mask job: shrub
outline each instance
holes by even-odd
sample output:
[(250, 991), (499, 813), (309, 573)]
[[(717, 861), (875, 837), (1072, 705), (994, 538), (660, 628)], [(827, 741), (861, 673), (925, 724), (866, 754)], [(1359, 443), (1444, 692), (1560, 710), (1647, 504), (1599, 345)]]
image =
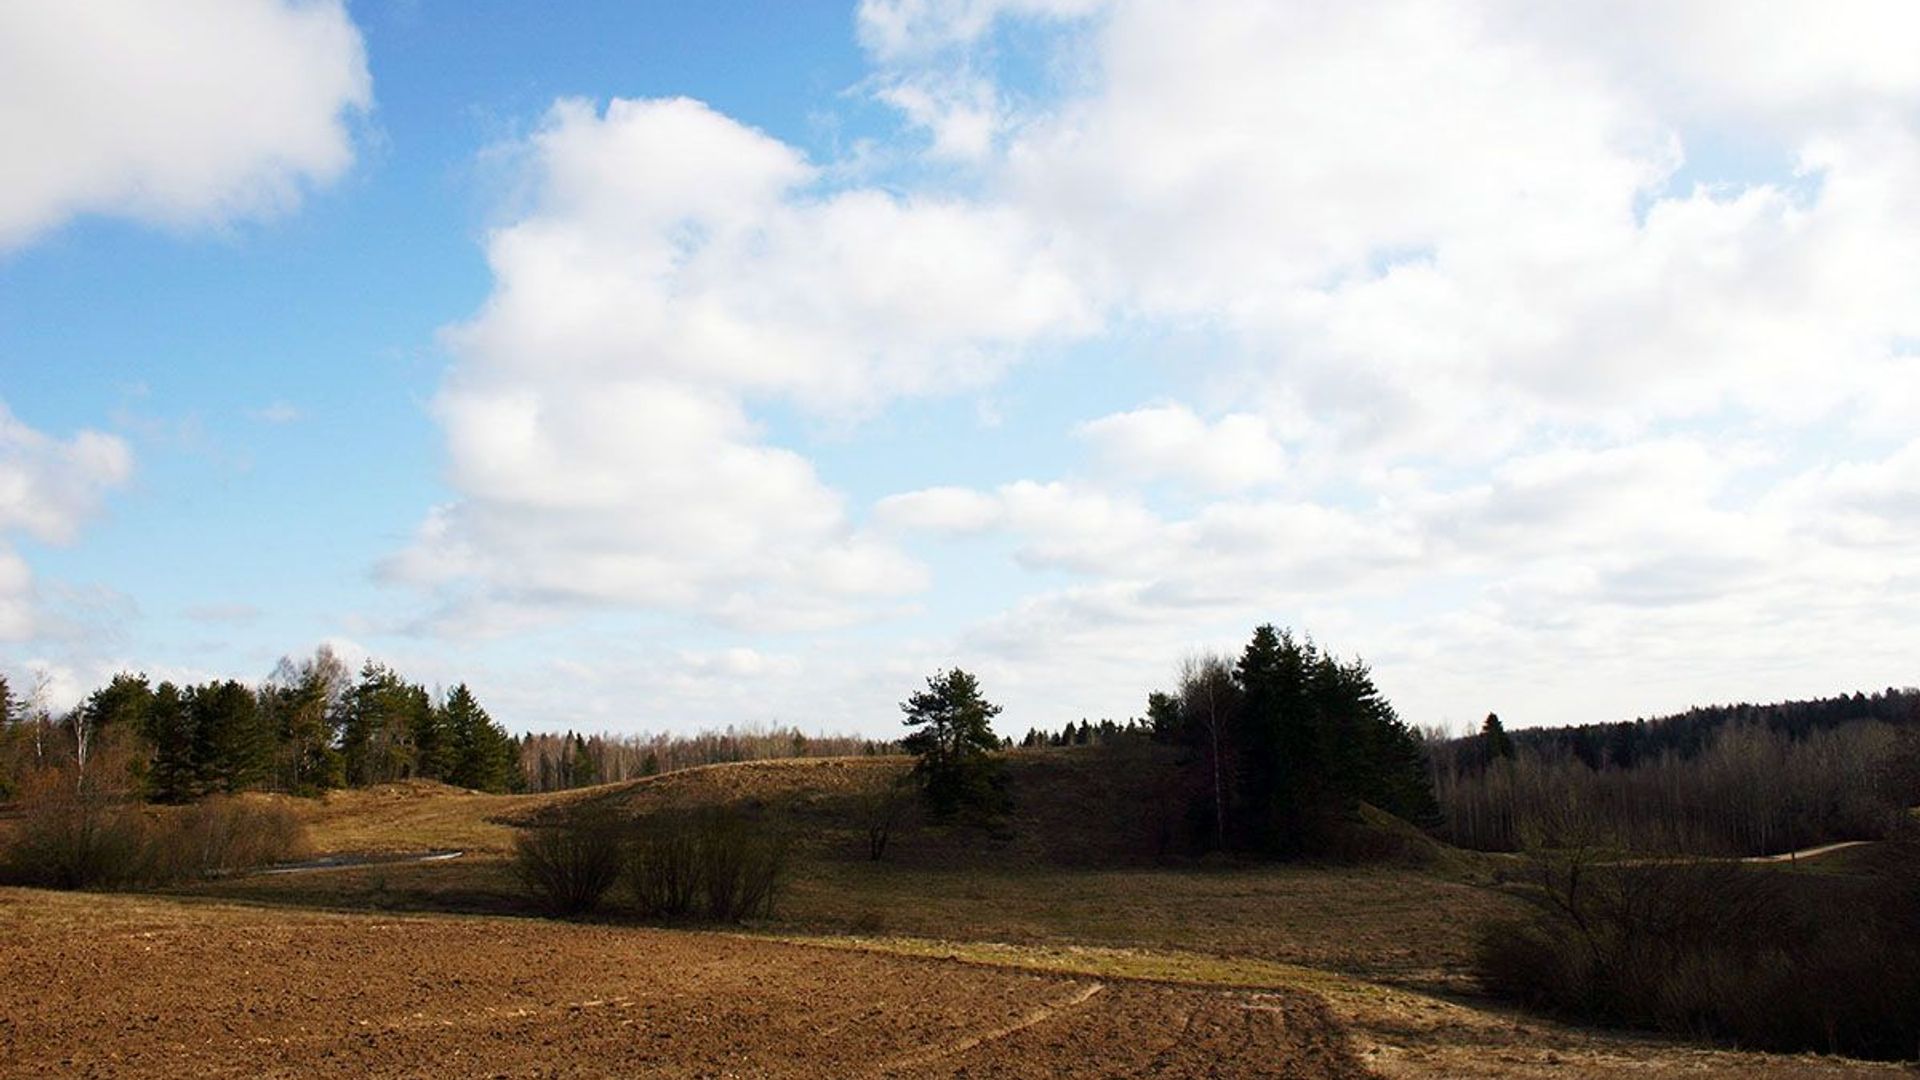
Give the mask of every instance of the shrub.
[(786, 845), (784, 834), (764, 824), (751, 822), (739, 813), (715, 812), (704, 816), (699, 825), (702, 875), (707, 899), (706, 916), (717, 921), (731, 921), (769, 914), (785, 871)]
[(291, 808), (281, 804), (217, 795), (169, 812), (150, 825), (141, 876), (156, 883), (218, 877), (249, 869), (298, 859), (310, 851), (304, 826)]
[(57, 793), (39, 789), (21, 803), (23, 812), (12, 842), (0, 863), (6, 881), (68, 890), (121, 884), (141, 877), (145, 839), (144, 824), (137, 809), (114, 797), (70, 790)]
[(638, 910), (648, 915), (678, 918), (691, 913), (701, 893), (701, 857), (698, 834), (687, 818), (675, 816), (662, 816), (653, 820), (635, 836), (631, 853), (628, 878)]
[(1536, 860), (1525, 893), (1534, 902), (1530, 917), (1482, 925), (1476, 949), (1477, 968), (1487, 988), (1538, 1007), (1600, 1022), (1735, 1039), (1748, 1046), (1778, 1050), (1814, 1050), (1903, 1060), (1920, 1048), (1920, 845), (1890, 844), (1878, 875), (1870, 879), (1792, 874), (1729, 864), (1611, 866), (1567, 860)]
[(556, 824), (531, 827), (516, 839), (513, 868), (520, 881), (543, 904), (558, 915), (584, 914), (595, 909), (620, 875), (624, 857), (623, 846), (625, 825), (617, 814), (603, 807), (574, 807)]
[(628, 877), (640, 911), (654, 916), (678, 917), (693, 913), (697, 906), (704, 917), (717, 921), (732, 921), (770, 914), (786, 871), (787, 841), (782, 831), (737, 809), (709, 808), (697, 812), (658, 815), (634, 839)]
[(160, 885), (211, 877), (298, 857), (307, 850), (306, 831), (290, 807), (220, 796), (177, 809), (145, 812), (122, 793), (94, 790), (65, 771), (52, 771), (30, 783), (20, 825), (1, 862), (7, 880), (50, 887), (75, 889), (143, 884)]

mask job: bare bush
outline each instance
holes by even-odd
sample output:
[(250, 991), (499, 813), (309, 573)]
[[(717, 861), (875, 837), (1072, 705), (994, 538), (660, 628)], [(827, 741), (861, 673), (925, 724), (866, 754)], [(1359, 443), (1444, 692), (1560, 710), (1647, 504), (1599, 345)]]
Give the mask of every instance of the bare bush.
[(880, 861), (884, 856), (894, 833), (914, 803), (911, 771), (901, 769), (875, 778), (860, 792), (858, 807), (867, 838), (867, 853), (870, 861)]
[(1862, 1056), (1906, 1058), (1920, 1045), (1920, 848), (1891, 843), (1874, 878), (1812, 877), (1722, 863), (1612, 865), (1560, 855), (1536, 859), (1524, 892), (1535, 904), (1530, 917), (1482, 925), (1477, 948), (1477, 969), (1488, 988), (1539, 1007), (1599, 1022), (1734, 1039), (1757, 1048), (1838, 1052)]
[(11, 845), (0, 860), (8, 880), (60, 888), (109, 887), (140, 884), (161, 885), (212, 877), (300, 857), (309, 849), (304, 826), (290, 807), (221, 796), (176, 809), (144, 810), (123, 791), (108, 790), (70, 769), (53, 769), (32, 777), (22, 804), (22, 819)]
[(643, 827), (634, 840), (628, 877), (639, 909), (649, 915), (679, 917), (696, 911), (713, 921), (733, 921), (770, 914), (786, 874), (788, 844), (783, 829), (733, 808), (709, 808), (694, 812), (656, 816)]
[(304, 826), (291, 808), (282, 804), (223, 796), (213, 796), (170, 812), (149, 824), (146, 856), (140, 871), (144, 879), (159, 883), (215, 877), (301, 858), (311, 851)]
[(44, 769), (31, 774), (22, 785), (21, 817), (12, 841), (0, 861), (0, 871), (9, 882), (72, 889), (117, 885), (140, 878), (146, 844), (145, 827), (140, 812), (119, 793), (99, 790), (69, 769)]
[(648, 915), (676, 918), (692, 913), (702, 892), (700, 847), (698, 833), (683, 816), (661, 815), (640, 830), (633, 841), (628, 878), (636, 904), (641, 912)]
[(531, 827), (517, 838), (513, 865), (515, 873), (526, 888), (551, 911), (562, 915), (582, 914), (593, 911), (619, 878), (624, 860), (625, 824), (617, 814), (603, 807), (575, 807), (556, 824)]

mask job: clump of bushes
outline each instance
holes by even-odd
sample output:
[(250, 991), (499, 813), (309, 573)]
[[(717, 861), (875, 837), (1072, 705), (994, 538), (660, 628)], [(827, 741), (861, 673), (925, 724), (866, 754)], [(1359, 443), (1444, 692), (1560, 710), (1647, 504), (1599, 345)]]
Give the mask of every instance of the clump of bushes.
[(639, 822), (624, 822), (612, 810), (590, 807), (573, 810), (556, 824), (532, 828), (517, 842), (515, 868), (524, 886), (549, 909), (565, 915), (594, 911), (623, 876), (634, 908), (643, 915), (665, 918), (700, 917), (715, 921), (734, 921), (770, 914), (787, 870), (787, 840), (780, 828), (737, 809), (712, 807), (694, 811), (661, 813)]
[(1920, 1052), (1920, 842), (1889, 843), (1873, 876), (1805, 875), (1727, 863), (1611, 865), (1565, 857), (1535, 860), (1522, 891), (1532, 903), (1527, 916), (1482, 925), (1477, 948), (1478, 973), (1489, 988), (1531, 1005), (1595, 1022), (1728, 1039), (1757, 1049), (1818, 1051), (1905, 1060)]
[(15, 883), (67, 889), (161, 885), (196, 880), (298, 858), (308, 850), (304, 826), (288, 806), (220, 796), (180, 808), (143, 808), (119, 793), (98, 790), (66, 774), (54, 773), (34, 781), (22, 803), (22, 813), (10, 843), (0, 855), (0, 877)]
[(558, 823), (530, 828), (517, 837), (513, 867), (521, 883), (548, 909), (562, 916), (592, 912), (620, 877), (625, 859), (625, 823), (615, 812), (595, 804), (571, 808)]
[(162, 882), (218, 877), (258, 867), (297, 860), (311, 852), (304, 825), (291, 808), (279, 803), (216, 795), (183, 807), (164, 812), (149, 832), (147, 873), (151, 880)]
[(90, 795), (73, 794), (63, 797), (34, 799), (26, 803), (11, 843), (0, 861), (0, 871), (9, 883), (64, 889), (77, 889), (123, 885), (145, 878), (147, 829), (136, 807)]
[(714, 809), (694, 815), (690, 822), (677, 826), (693, 830), (699, 852), (698, 867), (706, 903), (704, 915), (713, 921), (736, 921), (770, 914), (786, 869), (787, 845), (784, 833), (739, 812)]

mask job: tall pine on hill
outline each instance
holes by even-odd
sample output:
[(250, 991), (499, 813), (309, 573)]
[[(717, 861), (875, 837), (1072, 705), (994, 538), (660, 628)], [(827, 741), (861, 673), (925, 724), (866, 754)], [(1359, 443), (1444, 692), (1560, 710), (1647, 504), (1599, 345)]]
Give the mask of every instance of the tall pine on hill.
[(914, 729), (902, 742), (907, 751), (919, 757), (915, 769), (933, 812), (943, 816), (963, 811), (988, 815), (998, 808), (1000, 796), (996, 766), (990, 755), (1001, 746), (991, 727), (991, 719), (1002, 710), (985, 699), (975, 676), (957, 668), (929, 677), (926, 690), (917, 692), (901, 705), (907, 727)]

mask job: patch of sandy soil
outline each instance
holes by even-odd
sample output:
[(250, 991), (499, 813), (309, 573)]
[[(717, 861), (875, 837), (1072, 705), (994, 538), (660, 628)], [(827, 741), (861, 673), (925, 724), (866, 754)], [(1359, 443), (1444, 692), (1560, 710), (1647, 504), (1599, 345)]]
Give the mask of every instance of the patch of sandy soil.
[(961, 964), (926, 958), (816, 948), (727, 935), (477, 917), (400, 918), (258, 909), (202, 902), (0, 889), (0, 1071), (11, 1077), (408, 1077), (773, 1076), (980, 1077), (1273, 1076), (1342, 1078), (1367, 1076), (1323, 1005), (1310, 992), (1219, 991)]

